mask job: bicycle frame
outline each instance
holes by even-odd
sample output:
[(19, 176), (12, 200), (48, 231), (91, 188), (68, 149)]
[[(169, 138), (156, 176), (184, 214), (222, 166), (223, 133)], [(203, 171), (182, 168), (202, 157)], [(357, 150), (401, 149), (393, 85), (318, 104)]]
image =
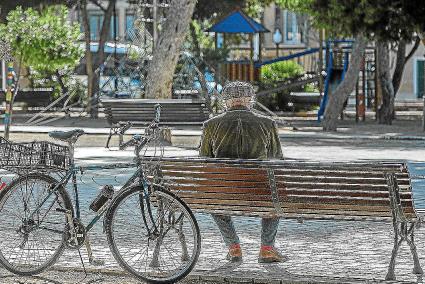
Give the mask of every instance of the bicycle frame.
[[(147, 226), (147, 221), (143, 201), (143, 199), (149, 200), (149, 184), (143, 172), (143, 166), (140, 160), (139, 152), (143, 146), (135, 146), (136, 162), (134, 163), (124, 163), (117, 165), (110, 166), (106, 165), (100, 166), (85, 166), (83, 167), (75, 165), (74, 156), (74, 148), (72, 144), (69, 145), (70, 151), (71, 163), (70, 168), (63, 177), (50, 191), (48, 195), (44, 198), (36, 209), (29, 215), (31, 219), (49, 199), (61, 186), (65, 187), (72, 178), (72, 181), (75, 201), (74, 210), (70, 212), (65, 212), (72, 230), (74, 218), (81, 219), (78, 187), (76, 179), (76, 174), (79, 172), (83, 173), (84, 171), (91, 170), (102, 170), (120, 168), (137, 168), (133, 174), (125, 183), (121, 188), (121, 190), (133, 185), (138, 178), (138, 184), (143, 190), (140, 197), (140, 202), (143, 220), (148, 230), (148, 234), (152, 234), (151, 230)], [(85, 228), (88, 233), (99, 220), (107, 211), (111, 202), (109, 199), (97, 212), (96, 216), (93, 218)], [(147, 202), (147, 210), (150, 219), (152, 222), (153, 218), (149, 202)], [(157, 232), (157, 227), (153, 221), (153, 232)], [(51, 209), (52, 206), (48, 207)], [(55, 201), (51, 204), (53, 205)]]

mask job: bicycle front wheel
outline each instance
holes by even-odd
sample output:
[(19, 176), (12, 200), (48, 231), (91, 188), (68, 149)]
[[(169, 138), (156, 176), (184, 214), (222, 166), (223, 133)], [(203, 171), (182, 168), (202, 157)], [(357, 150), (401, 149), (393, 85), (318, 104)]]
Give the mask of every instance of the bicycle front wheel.
[(1, 191), (0, 200), (0, 263), (7, 269), (13, 273), (20, 275), (33, 275), (41, 272), (55, 262), (64, 250), (63, 232), (65, 228), (66, 222), (65, 214), (56, 210), (72, 210), (72, 206), (70, 198), (64, 188), (60, 187), (52, 193), (52, 190), (58, 182), (55, 179), (49, 176), (41, 174), (31, 174), (26, 176), (22, 176), (13, 181)]
[(186, 204), (169, 191), (156, 185), (154, 190), (146, 196), (141, 187), (135, 186), (121, 192), (114, 200), (106, 216), (106, 231), (109, 244), (113, 254), (119, 265), (141, 280), (153, 283), (173, 283), (185, 277), (193, 268), (199, 256), (201, 244), (201, 239), (198, 224), (193, 214)]

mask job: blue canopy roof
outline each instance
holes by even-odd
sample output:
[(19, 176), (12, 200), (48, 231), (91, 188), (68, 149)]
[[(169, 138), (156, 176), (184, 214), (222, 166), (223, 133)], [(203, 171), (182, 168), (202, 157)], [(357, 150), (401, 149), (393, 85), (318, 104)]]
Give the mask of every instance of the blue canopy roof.
[(263, 26), (263, 25), (257, 22), (245, 14), (240, 10), (236, 10), (226, 17), (211, 27), (207, 30), (208, 32), (225, 33), (241, 33), (250, 34), (268, 32), (270, 31)]

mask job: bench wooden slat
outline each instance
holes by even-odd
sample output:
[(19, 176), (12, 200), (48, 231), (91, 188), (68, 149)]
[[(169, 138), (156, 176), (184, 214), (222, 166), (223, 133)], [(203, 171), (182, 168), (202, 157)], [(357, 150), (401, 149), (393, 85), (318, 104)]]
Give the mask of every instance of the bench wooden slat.
[[(229, 170), (232, 168), (232, 164), (228, 164), (222, 163), (215, 164), (210, 167), (208, 167), (208, 164), (204, 164), (188, 163), (188, 164), (176, 162), (177, 163), (170, 164), (165, 161), (163, 165), (164, 169), (172, 169), (179, 170), (177, 169), (187, 168), (187, 170), (199, 170), (203, 169), (207, 170), (210, 168), (214, 171), (220, 171), (222, 168), (224, 171)], [(354, 165), (346, 168), (341, 166), (339, 167), (335, 166), (332, 170), (338, 170), (342, 171), (347, 170), (360, 172), (364, 173), (366, 171), (374, 172), (372, 171), (378, 172), (382, 174), (387, 171), (390, 172), (399, 172), (400, 170), (398, 167), (384, 166), (382, 168), (378, 168), (365, 165), (364, 167), (356, 165), (355, 167)], [(283, 166), (287, 169), (293, 169), (300, 170), (299, 166), (297, 167), (289, 165), (282, 163), (283, 164), (272, 165), (271, 163), (270, 168), (277, 168), (281, 169)], [(246, 164), (241, 167), (265, 167), (269, 165), (267, 164), (261, 166), (257, 164)], [(305, 168), (314, 169), (317, 168), (312, 165), (306, 165)], [(238, 166), (233, 166), (234, 167)]]
[(211, 179), (218, 180), (222, 179), (229, 180), (252, 181), (256, 181), (267, 182), (268, 179), (264, 172), (261, 174), (255, 173), (251, 174), (235, 173), (196, 173), (192, 172), (164, 171), (163, 173), (165, 177), (169, 176), (175, 180), (175, 177), (179, 178), (188, 177), (199, 179)]
[(134, 124), (147, 124), (151, 122), (154, 116), (154, 106), (158, 103), (160, 103), (162, 107), (161, 112), (161, 124), (201, 124), (209, 118), (209, 111), (207, 106), (203, 100), (187, 100), (173, 99), (165, 100), (143, 99), (103, 99), (101, 102), (104, 108), (104, 112), (107, 119), (108, 123), (112, 125), (121, 122), (130, 121)]
[[(249, 194), (237, 194), (215, 193), (200, 194), (199, 192), (187, 192), (179, 192), (179, 196), (184, 199), (189, 198), (194, 200), (198, 200), (205, 199), (208, 204), (223, 204), (223, 200), (230, 205), (235, 204), (242, 205), (246, 205), (250, 206), (250, 203), (245, 203), (245, 201), (251, 202), (252, 201), (267, 201), (272, 202), (272, 199), (270, 195), (257, 195), (253, 197)], [(304, 205), (301, 207), (316, 208), (321, 208), (321, 202), (303, 203), (291, 202), (287, 202), (283, 201), (280, 205), (284, 208), (294, 207), (301, 208), (297, 205)], [(355, 211), (360, 209), (363, 211), (366, 207), (361, 207), (364, 201), (363, 199), (361, 203), (354, 202), (352, 203), (326, 203), (329, 205), (336, 205), (338, 210), (342, 208), (350, 208), (349, 210), (353, 210)], [(374, 202), (372, 205), (368, 204), (367, 203), (367, 208), (372, 208), (372, 211), (379, 211), (379, 208), (384, 211), (388, 212), (388, 206), (382, 206), (381, 204), (387, 204), (383, 203), (379, 204)], [(403, 203), (411, 205), (411, 201), (407, 200)], [(414, 212), (409, 209), (413, 207), (406, 206), (409, 212)], [(324, 208), (330, 209), (333, 207), (328, 206)], [(242, 203), (238, 202), (242, 200)], [(316, 206), (317, 203), (320, 206)], [(343, 207), (340, 205), (344, 205)]]
[[(332, 205), (330, 204), (353, 206), (367, 206), (371, 207), (380, 206), (387, 206), (389, 209), (389, 200), (381, 199), (340, 199), (328, 197), (300, 197), (292, 196), (279, 200), (281, 201), (281, 205), (286, 206), (291, 203), (308, 204), (321, 204)], [(256, 200), (256, 198), (252, 198), (251, 200), (246, 200), (238, 199), (236, 203), (235, 200), (229, 199), (214, 199), (200, 198), (192, 199), (188, 198), (191, 200), (195, 200), (201, 204), (223, 204), (234, 205), (235, 203), (239, 205), (254, 206), (265, 206), (265, 204), (273, 206), (273, 202), (264, 202), (260, 200)], [(407, 200), (405, 201), (401, 201), (401, 205), (411, 208), (412, 206), (412, 202)]]
[[(240, 214), (248, 216), (276, 216), (280, 214), (285, 217), (321, 219), (354, 220), (391, 220), (392, 215), (387, 181), (384, 173), (395, 173), (399, 187), (399, 192), (404, 214), (409, 218), (416, 219), (416, 212), (413, 206), (412, 195), (408, 170), (405, 164), (397, 162), (373, 163), (375, 162), (325, 163), (273, 160), (268, 161), (192, 158), (165, 158), (162, 164), (162, 172), (168, 184), (176, 194), (189, 204), (191, 208), (205, 212), (220, 212), (224, 214)], [(272, 192), (267, 169), (271, 169), (275, 180), (276, 192)], [(277, 210), (275, 206), (280, 206), (282, 211)]]
[[(389, 195), (388, 191), (366, 191), (344, 190), (316, 190), (294, 189), (281, 189), (277, 191), (282, 196), (317, 196), (317, 195), (325, 197), (333, 196), (338, 197), (343, 197), (348, 199), (352, 197), (375, 198), (388, 199)], [(196, 191), (198, 194), (207, 196), (210, 194), (227, 193), (228, 195), (235, 194), (248, 194), (252, 198), (256, 198), (261, 195), (265, 195), (270, 197), (271, 194), (270, 189), (246, 188), (240, 187), (236, 188), (232, 187), (200, 186), (195, 186), (191, 185), (181, 186), (171, 185), (172, 189), (180, 193), (182, 191)], [(411, 192), (400, 192), (401, 200), (411, 200)]]
[[(283, 180), (286, 182), (325, 183), (330, 183), (347, 184), (345, 183), (367, 184), (386, 185), (386, 181), (384, 177), (380, 178), (356, 177), (325, 177), (321, 176), (317, 177), (307, 176), (293, 175), (295, 176), (287, 175), (277, 175), (276, 178), (278, 180)], [(216, 173), (210, 172), (206, 173), (202, 172), (197, 172), (185, 171), (164, 171), (164, 175), (170, 175), (174, 177), (186, 177), (190, 176), (194, 178), (213, 179), (227, 179), (232, 178), (235, 174), (230, 172)], [(239, 177), (243, 180), (257, 178), (260, 180), (266, 180), (267, 176), (263, 173), (262, 175)], [(402, 178), (398, 180), (399, 185), (409, 185), (410, 183), (409, 179)]]
[(313, 183), (293, 182), (277, 181), (277, 183), (279, 187), (291, 188), (297, 188), (326, 189), (328, 188), (345, 189), (345, 190), (350, 189), (363, 190), (368, 189), (383, 190), (387, 189), (386, 185), (382, 184), (383, 185), (373, 185), (349, 183), (344, 184), (334, 183), (319, 183), (311, 184)]
[[(376, 185), (347, 183), (346, 184), (332, 183), (316, 183), (294, 182), (288, 182), (276, 180), (277, 188), (298, 189), (309, 189), (324, 190), (328, 189), (343, 190), (359, 190), (366, 191), (368, 190), (383, 191), (387, 190), (387, 186), (384, 184), (380, 184)], [(199, 186), (203, 185), (231, 187), (231, 186), (238, 187), (260, 187), (266, 188), (270, 185), (265, 181), (243, 181), (236, 179), (232, 180), (214, 179), (186, 179), (179, 177), (163, 176), (170, 183), (177, 183), (183, 185), (192, 185)], [(407, 191), (409, 187), (409, 184), (404, 186), (400, 186), (401, 190)]]
[(189, 185), (190, 186), (185, 185), (165, 184), (168, 185), (174, 191), (176, 192), (191, 191), (195, 190), (201, 193), (206, 192), (228, 192), (229, 194), (246, 193), (248, 192), (253, 195), (270, 195), (270, 189), (268, 188), (252, 188), (246, 189), (248, 188), (230, 187), (226, 187), (222, 186), (218, 187), (204, 186), (196, 186), (196, 187)]
[[(323, 214), (319, 215), (313, 214), (291, 213), (285, 213), (281, 216), (269, 211), (247, 212), (234, 210), (231, 215), (238, 216), (261, 217), (265, 217), (269, 218), (274, 217), (282, 217), (286, 219), (316, 220), (320, 221), (324, 220), (341, 221), (359, 221), (380, 222), (384, 221), (387, 222), (391, 222), (392, 218), (391, 216), (369, 216), (347, 215), (341, 215)], [(206, 209), (202, 207), (197, 208), (194, 204), (192, 208), (198, 212), (206, 213), (223, 214), (223, 209), (220, 208), (216, 209)]]

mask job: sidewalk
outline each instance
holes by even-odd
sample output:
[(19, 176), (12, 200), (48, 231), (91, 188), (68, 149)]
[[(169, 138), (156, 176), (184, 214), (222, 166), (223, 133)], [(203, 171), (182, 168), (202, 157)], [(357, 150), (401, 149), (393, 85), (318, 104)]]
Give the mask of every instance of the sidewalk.
[[(373, 121), (369, 120), (357, 123), (352, 120), (348, 120), (340, 121), (337, 132), (323, 132), (321, 125), (317, 122), (315, 118), (291, 118), (287, 117), (286, 121), (296, 128), (288, 126), (279, 128), (280, 139), (285, 139), (289, 138), (310, 140), (321, 139), (327, 139), (338, 140), (342, 139), (355, 140), (412, 140), (425, 141), (425, 133), (422, 129), (422, 122), (419, 120), (398, 120), (394, 121), (393, 125), (380, 125)], [(39, 126), (20, 125), (18, 119), (11, 128), (11, 139), (18, 141), (26, 141), (34, 139), (42, 140), (48, 137), (46, 134), (50, 131), (59, 130), (69, 130), (77, 128), (83, 129), (90, 137), (89, 139), (82, 137), (78, 145), (85, 146), (103, 146), (106, 142), (106, 138), (109, 133), (110, 128), (104, 118), (95, 119), (81, 118), (70, 118), (53, 122), (47, 125)], [(183, 126), (171, 127), (172, 139), (172, 144), (176, 146), (191, 147), (198, 147), (201, 133), (201, 126), (194, 126)], [(140, 133), (141, 129), (133, 128), (126, 133), (131, 134)]]
[[(200, 283), (210, 284), (225, 283), (274, 283), (279, 284), (306, 283), (424, 283), (411, 273), (413, 263), (408, 246), (404, 243), (398, 255), (396, 270), (397, 282), (384, 282), (393, 244), (392, 223), (313, 221), (307, 221), (300, 223), (295, 220), (282, 220), (277, 237), (276, 245), (288, 260), (279, 264), (259, 264), (257, 260), (259, 244), (260, 220), (256, 218), (238, 217), (234, 218), (236, 228), (239, 233), (244, 253), (244, 262), (230, 265), (225, 259), (226, 249), (222, 242), (219, 231), (211, 217), (206, 214), (196, 214), (202, 237), (202, 248), (199, 260), (194, 270), (183, 283), (191, 284)], [(340, 140), (329, 145), (329, 141), (324, 140), (313, 143), (295, 138), (290, 141), (282, 141), (287, 158), (318, 160), (331, 160), (396, 159), (412, 159), (423, 160), (425, 156), (424, 141), (385, 141), (377, 140), (369, 142)], [(98, 223), (90, 234), (93, 245), (94, 255), (106, 262), (105, 266), (97, 267), (88, 265), (87, 256), (83, 251), (84, 262), (91, 273), (87, 279), (83, 280), (84, 275), (81, 271), (81, 265), (77, 251), (67, 250), (53, 271), (46, 272), (37, 277), (16, 277), (0, 268), (0, 284), (24, 283), (29, 284), (114, 283), (134, 284), (138, 282), (125, 274), (112, 257), (102, 228)], [(86, 223), (96, 214), (88, 210), (88, 206), (97, 194), (97, 189), (103, 184), (120, 184), (132, 173), (127, 169), (100, 172), (96, 171), (86, 171), (78, 180), (80, 187), (83, 222)], [(99, 147), (79, 147), (76, 152), (77, 164), (124, 162), (131, 160), (132, 151), (109, 151)], [(425, 226), (416, 231), (415, 237), (421, 264), (425, 267)], [(196, 151), (167, 146), (164, 155), (171, 156), (182, 155), (186, 156), (197, 155)], [(416, 163), (416, 175), (424, 175), (425, 163)], [(425, 185), (414, 184), (414, 195), (425, 191)]]
[[(384, 282), (393, 243), (392, 224), (367, 222), (307, 221), (301, 224), (294, 220), (282, 220), (280, 227), (276, 245), (288, 259), (283, 263), (270, 265), (258, 264), (257, 259), (259, 243), (260, 219), (235, 217), (235, 224), (241, 240), (244, 252), (244, 261), (236, 265), (225, 262), (226, 249), (222, 242), (218, 229), (209, 215), (197, 214), (203, 241), (199, 262), (192, 273), (183, 283), (191, 284), (198, 283), (328, 283), (423, 283), (421, 279), (411, 274), (413, 264), (408, 246), (404, 244), (397, 259), (396, 274), (398, 282)], [(294, 131), (289, 128), (280, 128), (280, 134), (285, 157), (289, 159), (301, 159), (318, 161), (367, 160), (379, 160), (394, 159), (416, 161), (425, 161), (425, 134), (420, 132), (420, 122), (410, 121), (396, 121), (394, 127), (377, 125), (370, 122), (354, 127), (354, 123), (347, 121), (342, 122), (340, 131), (336, 133), (323, 133), (314, 121), (298, 119), (291, 120), (300, 130)], [(97, 225), (91, 235), (95, 256), (106, 261), (106, 265), (101, 267), (88, 266), (90, 273), (86, 280), (81, 270), (81, 264), (77, 252), (68, 250), (61, 258), (54, 270), (46, 272), (37, 277), (17, 277), (0, 268), (0, 284), (24, 283), (39, 284), (103, 283), (108, 284), (123, 283), (127, 284), (140, 283), (125, 274), (112, 257), (101, 226)], [(110, 151), (103, 148), (109, 129), (104, 121), (69, 120), (65, 123), (41, 127), (13, 126), (12, 137), (25, 140), (38, 139), (49, 139), (46, 133), (51, 130), (63, 130), (83, 127), (89, 134), (81, 138), (76, 151), (77, 165), (98, 163), (127, 162), (133, 157), (132, 151)], [(109, 183), (111, 179), (118, 184), (131, 173), (126, 170), (110, 172), (87, 172), (78, 180), (81, 186), (83, 215), (85, 224), (94, 215), (87, 208), (96, 195), (100, 185)], [(201, 132), (200, 127), (173, 129), (174, 140), (180, 139), (193, 148), (198, 140)], [(415, 234), (420, 262), (425, 267), (425, 228), (421, 227)], [(172, 147), (166, 147), (166, 156), (197, 156), (197, 150)], [(413, 184), (414, 198), (419, 192), (423, 210), (425, 207), (425, 180), (415, 180)], [(417, 163), (415, 175), (423, 176), (425, 172), (425, 163)], [(385, 136), (397, 137), (403, 140), (389, 139)], [(416, 140), (405, 139), (412, 135)], [(87, 266), (87, 255), (83, 255)], [(138, 133), (137, 129), (130, 132)]]

